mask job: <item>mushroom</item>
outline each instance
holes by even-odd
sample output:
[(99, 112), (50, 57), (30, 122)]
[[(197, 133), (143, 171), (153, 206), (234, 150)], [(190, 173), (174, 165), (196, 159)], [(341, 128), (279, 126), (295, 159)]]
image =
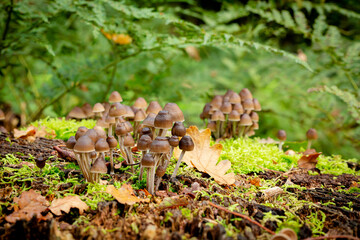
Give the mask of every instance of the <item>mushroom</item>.
[(146, 113), (145, 112), (141, 107), (136, 113), (134, 118), (134, 122), (133, 133), (135, 139), (137, 139), (137, 130), (142, 121), (144, 121), (146, 117)]
[(115, 133), (118, 137), (119, 141), (119, 144), (120, 150), (124, 158), (129, 165), (129, 159), (127, 158), (128, 156), (125, 149), (124, 142), (124, 138), (129, 132), (129, 127), (124, 123), (125, 122), (117, 124), (117, 125), (115, 129)]
[(80, 119), (85, 119), (87, 117), (85, 113), (82, 108), (78, 107), (75, 107), (68, 113), (67, 118)]
[(187, 136), (182, 137), (182, 138), (179, 143), (179, 147), (182, 151), (180, 155), (173, 173), (171, 177), (171, 178), (175, 178), (177, 174), (177, 172), (183, 157), (186, 151), (192, 151), (194, 148), (194, 144), (191, 137), (186, 135)]
[(165, 136), (167, 130), (172, 128), (173, 122), (172, 117), (167, 110), (161, 110), (156, 116), (154, 122), (154, 127), (159, 130), (158, 136), (161, 137)]
[(257, 100), (259, 99), (253, 98), (254, 111), (261, 111), (262, 109), (259, 101)]
[[(114, 117), (116, 123), (119, 123), (122, 116), (124, 116), (127, 112), (126, 107), (123, 105), (119, 103), (115, 103), (111, 105), (108, 115), (110, 116), (108, 117)], [(112, 129), (115, 124), (114, 123), (110, 123), (109, 130), (109, 135), (112, 135)]]
[(75, 140), (78, 140), (81, 136), (85, 135), (85, 134), (87, 131), (89, 129), (83, 126), (82, 126), (80, 127), (79, 127), (75, 135)]
[[(96, 142), (95, 147), (95, 151), (99, 153), (100, 153), (101, 157), (105, 163), (105, 155), (104, 153), (109, 151), (110, 149), (109, 145), (106, 140), (107, 139), (101, 138)], [(96, 172), (96, 176), (95, 174), (94, 178), (96, 182), (100, 182), (99, 176)], [(99, 158), (95, 161), (96, 162)], [(106, 172), (104, 173), (107, 173), (107, 169)]]
[(107, 116), (105, 119), (105, 121), (108, 125), (109, 123), (108, 132), (108, 136), (112, 136), (112, 129), (114, 124), (115, 126), (116, 121), (115, 117), (113, 117)]
[(205, 120), (206, 118), (208, 122), (211, 117), (210, 113), (211, 107), (210, 103), (206, 103), (203, 109), (202, 115)]
[(282, 147), (285, 141), (286, 141), (286, 136), (287, 138), (286, 133), (286, 131), (284, 130), (279, 130), (277, 133), (277, 137), (280, 141), (279, 146), (279, 150), (283, 151), (282, 150)]
[(244, 110), (242, 104), (238, 103), (236, 103), (235, 105), (234, 103), (232, 110), (236, 110), (239, 114), (243, 114), (244, 112)]
[(150, 128), (153, 134), (154, 137), (155, 135), (155, 133), (154, 122), (157, 115), (158, 114), (153, 113), (149, 113), (145, 119), (143, 120), (142, 125)]
[(40, 157), (39, 157), (35, 159), (36, 165), (40, 170), (40, 175), (42, 172), (42, 170), (45, 166), (46, 162), (46, 158)]
[(250, 114), (253, 109), (254, 111), (254, 105), (252, 99), (245, 99), (242, 103), (243, 107), (245, 111), (245, 113)]
[(90, 170), (91, 173), (94, 174), (95, 174), (95, 181), (98, 183), (100, 183), (100, 175), (98, 174), (103, 174), (107, 173), (107, 169), (108, 171), (106, 164), (105, 159), (103, 154), (99, 154), (99, 156), (95, 161)]
[(211, 119), (211, 121), (215, 121), (216, 123), (216, 133), (215, 137), (218, 138), (220, 138), (220, 121), (225, 121), (225, 117), (223, 113), (219, 110), (217, 110), (212, 114)]
[(183, 113), (176, 103), (167, 103), (164, 107), (163, 109), (164, 111), (168, 111), (171, 116), (171, 118), (173, 122), (178, 122), (176, 121), (182, 122), (184, 121), (184, 117)]
[[(224, 135), (223, 134), (223, 128), (224, 130), (223, 122), (226, 121), (228, 121), (228, 116), (229, 114), (232, 110), (232, 106), (230, 102), (224, 102), (221, 107), (220, 110), (224, 115), (224, 120), (225, 121), (220, 121), (220, 136)], [(235, 94), (235, 95), (239, 96), (236, 94)], [(239, 100), (240, 102), (240, 97)]]
[(4, 112), (0, 109), (0, 121), (1, 121), (5, 120), (5, 116)]
[[(137, 143), (137, 149), (140, 151), (142, 151), (142, 156), (144, 157), (145, 153), (146, 154), (149, 149), (152, 142), (152, 137), (151, 137), (148, 135), (142, 135), (139, 139)], [(140, 181), (142, 179), (143, 171), (143, 167), (141, 163), (140, 164), (140, 172), (139, 177)]]
[(240, 120), (240, 115), (238, 111), (234, 110), (232, 110), (229, 115), (228, 117), (228, 121), (229, 121), (231, 125), (230, 132), (231, 134), (230, 135), (231, 137), (236, 135), (236, 127), (238, 123)]
[(114, 91), (110, 94), (109, 98), (109, 102), (112, 103), (121, 103), (123, 100), (119, 92), (115, 91)]
[(211, 102), (210, 101), (211, 109), (212, 111), (219, 110), (222, 104), (223, 100), (223, 96), (219, 95), (215, 95)]
[(308, 141), (307, 149), (310, 149), (311, 147), (312, 141), (318, 139), (318, 135), (316, 130), (314, 128), (310, 128), (307, 132), (306, 134)]
[(208, 128), (212, 131), (210, 132), (214, 132), (215, 135), (216, 133), (216, 122), (214, 121), (209, 121), (208, 126), (207, 124), (207, 128)]
[(102, 116), (102, 114), (105, 110), (104, 106), (100, 103), (96, 103), (93, 108), (92, 111), (96, 116), (101, 118)]
[(158, 189), (162, 178), (164, 176), (166, 172), (166, 168), (167, 166), (160, 165), (156, 170), (157, 182), (155, 188), (155, 193)]
[(290, 239), (291, 240), (297, 240), (298, 238), (296, 232), (292, 229), (289, 228), (285, 228), (283, 229), (278, 233), (283, 234), (284, 234), (288, 236)]
[(245, 88), (241, 90), (239, 94), (240, 96), (242, 101), (244, 101), (248, 99), (252, 100), (253, 99), (252, 94), (248, 88)]
[(84, 135), (79, 138), (74, 146), (74, 152), (78, 154), (77, 156), (79, 165), (87, 181), (92, 182), (94, 181), (91, 177), (90, 172), (90, 164), (89, 153), (95, 150), (94, 144), (92, 139), (88, 136)]
[(143, 156), (141, 161), (141, 165), (143, 168), (147, 168), (147, 189), (149, 193), (153, 195), (154, 191), (154, 180), (153, 178), (152, 171), (155, 167), (155, 161), (152, 155), (153, 154), (148, 153)]
[(88, 103), (84, 103), (82, 107), (81, 107), (86, 116), (86, 118), (91, 118), (96, 114), (94, 114), (92, 106)]
[(158, 115), (158, 112), (162, 110), (162, 108), (160, 104), (156, 101), (151, 101), (146, 110), (146, 114), (148, 114), (152, 113), (156, 115), (157, 113)]
[(153, 138), (153, 133), (149, 127), (143, 127), (141, 130), (140, 135), (139, 133), (139, 138), (140, 138), (144, 135), (148, 135), (152, 140)]
[(136, 99), (133, 105), (133, 108), (136, 109), (141, 109), (145, 110), (147, 107), (148, 106), (146, 100), (144, 98), (140, 97)]
[(244, 113), (245, 114), (242, 114), (240, 119), (239, 126), (240, 127), (239, 136), (241, 137), (245, 136), (246, 128), (251, 126), (253, 122), (252, 122), (251, 118), (248, 114)]
[(114, 136), (108, 136), (107, 138), (107, 142), (109, 146), (110, 150), (110, 164), (111, 168), (110, 170), (110, 174), (114, 174), (114, 170), (113, 155), (113, 151), (117, 146), (118, 143), (117, 142)]
[(124, 143), (125, 152), (127, 156), (128, 161), (126, 162), (129, 164), (131, 164), (131, 170), (133, 174), (134, 170), (133, 164), (134, 164), (132, 152), (131, 148), (134, 146), (135, 146), (135, 142), (131, 134), (129, 132), (126, 136), (125, 134), (123, 145)]
[(171, 130), (172, 135), (180, 137), (182, 137), (186, 135), (186, 129), (183, 123), (181, 122), (175, 122), (172, 128), (172, 132)]

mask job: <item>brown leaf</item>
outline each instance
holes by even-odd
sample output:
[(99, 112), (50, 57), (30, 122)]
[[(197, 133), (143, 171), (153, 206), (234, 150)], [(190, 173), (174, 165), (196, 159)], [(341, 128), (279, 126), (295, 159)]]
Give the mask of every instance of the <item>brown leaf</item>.
[(117, 189), (112, 185), (107, 186), (106, 191), (108, 193), (112, 195), (119, 203), (124, 204), (132, 205), (138, 202), (148, 202), (151, 200), (149, 199), (142, 199), (135, 196), (132, 188), (131, 185), (127, 184), (123, 184), (121, 188), (119, 189)]
[(57, 151), (58, 155), (58, 157), (68, 161), (75, 162), (77, 162), (76, 157), (74, 153), (75, 152), (65, 150), (60, 148), (59, 146), (54, 146), (53, 148)]
[(250, 179), (250, 184), (256, 186), (256, 187), (260, 187), (261, 186), (261, 182), (259, 177), (254, 177), (256, 178)]
[(64, 213), (69, 213), (71, 208), (75, 208), (79, 209), (79, 213), (81, 214), (88, 209), (88, 208), (87, 204), (80, 199), (79, 196), (66, 196), (65, 198), (59, 199), (55, 199), (51, 204), (50, 208), (49, 208), (52, 213), (58, 216), (62, 214), (61, 211), (66, 212)]
[(14, 206), (15, 211), (11, 214), (5, 217), (5, 220), (11, 223), (15, 223), (17, 220), (24, 219), (28, 221), (35, 215), (40, 220), (46, 220), (51, 218), (51, 214), (47, 214), (45, 217), (41, 213), (46, 210), (49, 205), (49, 202), (40, 194), (31, 189), (31, 190), (22, 193), (19, 198), (15, 197), (14, 201), (18, 206), (17, 208)]
[(307, 169), (311, 169), (315, 168), (318, 161), (317, 160), (318, 156), (321, 155), (321, 151), (319, 154), (315, 149), (309, 149), (305, 151), (302, 156), (298, 161), (298, 167), (301, 168)]
[[(226, 173), (231, 167), (231, 161), (225, 160), (218, 162), (222, 149), (222, 144), (215, 144), (210, 147), (211, 133), (210, 129), (206, 129), (201, 131), (195, 126), (190, 126), (187, 130), (187, 134), (191, 137), (194, 143), (194, 150), (185, 153), (183, 160), (187, 165), (195, 167), (198, 170), (206, 173), (213, 177), (218, 183), (232, 185), (235, 181), (235, 177), (234, 172)], [(178, 158), (180, 154), (180, 152), (177, 148), (174, 155)]]
[(56, 135), (54, 130), (47, 130), (46, 127), (43, 126), (39, 128), (37, 128), (34, 126), (30, 126), (25, 130), (20, 130), (14, 129), (14, 136), (17, 140), (19, 138), (29, 140), (27, 141), (31, 142), (35, 141), (35, 138), (38, 137), (45, 137), (54, 138)]
[(175, 208), (181, 206), (185, 206), (189, 204), (189, 202), (186, 197), (180, 196), (176, 196), (174, 197), (170, 197), (166, 198), (159, 204), (158, 208), (160, 211), (169, 208)]

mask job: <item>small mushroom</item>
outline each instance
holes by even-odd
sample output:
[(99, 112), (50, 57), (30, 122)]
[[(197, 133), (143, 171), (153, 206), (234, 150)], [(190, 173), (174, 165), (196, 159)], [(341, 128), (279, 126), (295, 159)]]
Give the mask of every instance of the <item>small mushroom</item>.
[(159, 112), (155, 118), (154, 123), (154, 127), (159, 130), (158, 136), (161, 137), (165, 136), (167, 130), (172, 128), (173, 124), (173, 119), (169, 112), (165, 110), (163, 110)]
[[(142, 156), (144, 156), (147, 152), (149, 149), (152, 142), (152, 138), (148, 135), (142, 135), (138, 141), (137, 145), (137, 149), (140, 151), (142, 151)], [(141, 163), (140, 164), (140, 172), (139, 177), (140, 181), (142, 179), (143, 171), (143, 167)]]
[(252, 100), (253, 99), (252, 94), (248, 88), (245, 88), (241, 90), (239, 94), (240, 96), (242, 101), (244, 101), (248, 99)]
[(90, 172), (90, 165), (91, 161), (89, 157), (89, 153), (95, 151), (95, 148), (94, 143), (92, 139), (86, 135), (82, 135), (77, 141), (74, 147), (74, 152), (77, 153), (78, 163), (87, 181), (92, 182), (94, 181), (91, 177)]
[(229, 115), (228, 118), (228, 120), (231, 126), (230, 129), (230, 135), (231, 137), (236, 136), (236, 127), (238, 123), (240, 120), (240, 115), (238, 111), (234, 110), (232, 110)]
[(250, 128), (252, 124), (253, 123), (251, 118), (248, 114), (244, 113), (243, 115), (242, 113), (239, 124), (240, 129), (239, 134), (240, 137), (244, 137), (246, 132), (246, 130), (249, 126)]
[(108, 144), (110, 149), (110, 174), (114, 174), (114, 170), (113, 155), (113, 151), (117, 146), (118, 143), (117, 142), (114, 136), (108, 136), (106, 141), (107, 141)]
[(102, 114), (105, 110), (104, 106), (100, 103), (96, 103), (93, 108), (92, 111), (97, 117), (101, 118), (102, 116)]
[(146, 116), (146, 115), (145, 111), (141, 108), (136, 112), (134, 119), (134, 121), (133, 134), (135, 139), (137, 139), (137, 132), (139, 125), (140, 127), (141, 122), (145, 120)]
[(119, 92), (115, 91), (114, 91), (110, 94), (109, 98), (109, 102), (112, 103), (121, 103), (123, 100)]
[(220, 110), (216, 110), (212, 115), (211, 117), (211, 121), (215, 121), (216, 123), (216, 133), (215, 137), (217, 138), (220, 138), (220, 122), (225, 121), (225, 117), (224, 115)]
[(179, 143), (179, 147), (182, 151), (180, 155), (173, 173), (171, 177), (171, 178), (175, 178), (181, 162), (184, 155), (186, 151), (192, 151), (194, 148), (194, 144), (191, 137), (186, 135), (187, 136), (182, 137), (182, 138)]
[(286, 134), (285, 130), (279, 130), (277, 133), (277, 137), (280, 141), (279, 146), (279, 150), (283, 151), (282, 150), (282, 147), (284, 143), (285, 142), (287, 137)]
[(310, 149), (311, 147), (312, 141), (318, 139), (318, 135), (316, 130), (314, 128), (310, 128), (307, 132), (306, 134), (308, 141), (307, 149)]
[(98, 158), (95, 161), (90, 170), (90, 172), (96, 176), (95, 178), (95, 182), (100, 183), (100, 174), (104, 174), (107, 173), (107, 169), (108, 171), (106, 164), (105, 159), (103, 154), (100, 154)]
[(155, 188), (155, 193), (158, 189), (162, 178), (164, 176), (166, 172), (166, 167), (168, 166), (164, 166), (160, 165), (156, 170), (157, 182)]
[[(136, 109), (141, 109), (145, 110), (146, 109), (148, 105), (145, 99), (141, 97), (140, 97), (136, 99), (133, 105), (133, 108)], [(144, 112), (145, 114), (145, 111)]]
[(172, 131), (171, 132), (173, 136), (175, 136), (182, 137), (186, 135), (186, 129), (183, 123), (184, 122), (175, 122), (172, 128)]
[(142, 159), (141, 164), (143, 168), (147, 168), (147, 189), (149, 193), (153, 195), (154, 193), (154, 181), (152, 171), (155, 167), (155, 160), (152, 155), (153, 154), (148, 153), (144, 155)]
[(132, 174), (134, 172), (134, 168), (133, 166), (134, 162), (131, 148), (134, 146), (135, 146), (135, 142), (131, 134), (129, 132), (124, 138), (124, 144), (125, 150), (127, 157), (127, 163), (130, 164), (131, 164), (131, 170)]
[(171, 116), (172, 121), (175, 122), (182, 122), (184, 121), (184, 117), (183, 113), (176, 103), (168, 103), (164, 106), (163, 111), (168, 111)]
[(156, 101), (151, 101), (148, 106), (146, 110), (146, 114), (150, 115), (148, 114), (152, 113), (156, 115), (158, 114), (158, 112), (162, 110), (162, 108), (160, 104)]
[(36, 165), (40, 170), (40, 173), (42, 173), (42, 170), (45, 166), (46, 162), (46, 158), (40, 157), (39, 157), (35, 159)]

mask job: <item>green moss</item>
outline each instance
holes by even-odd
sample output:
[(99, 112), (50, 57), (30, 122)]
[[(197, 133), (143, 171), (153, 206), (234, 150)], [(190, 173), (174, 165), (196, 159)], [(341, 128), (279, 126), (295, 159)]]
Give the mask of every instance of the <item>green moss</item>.
[(76, 121), (78, 120), (67, 120), (64, 118), (58, 119), (60, 118), (46, 118), (32, 123), (35, 127), (44, 126), (48, 129), (50, 130), (54, 130), (57, 138), (61, 139), (66, 140), (71, 136), (75, 135), (76, 132), (79, 126), (84, 126), (88, 128), (92, 128), (96, 125), (96, 121), (92, 119), (86, 120)]

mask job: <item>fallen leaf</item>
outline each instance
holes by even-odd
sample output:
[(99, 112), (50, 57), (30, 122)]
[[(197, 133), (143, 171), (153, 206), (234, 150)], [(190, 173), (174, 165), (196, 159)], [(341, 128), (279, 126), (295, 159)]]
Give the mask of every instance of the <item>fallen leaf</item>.
[(28, 221), (35, 215), (38, 220), (46, 220), (51, 218), (51, 214), (48, 213), (45, 217), (41, 213), (45, 211), (48, 207), (49, 206), (49, 202), (40, 194), (31, 189), (31, 190), (22, 193), (19, 198), (17, 197), (14, 198), (14, 203), (16, 203), (18, 207), (13, 206), (15, 211), (11, 214), (5, 217), (5, 220), (11, 223), (15, 223), (17, 220), (24, 219)]
[(79, 213), (82, 214), (83, 214), (84, 211), (88, 209), (88, 205), (79, 198), (79, 196), (66, 196), (65, 198), (59, 199), (55, 199), (51, 204), (50, 208), (49, 208), (52, 213), (58, 216), (62, 214), (62, 211), (66, 213), (69, 213), (71, 208), (75, 208), (79, 209)]
[[(195, 126), (190, 126), (187, 130), (187, 134), (191, 137), (194, 143), (194, 150), (185, 153), (183, 160), (187, 165), (195, 167), (199, 171), (206, 173), (213, 177), (218, 183), (232, 185), (235, 181), (235, 177), (234, 172), (226, 173), (231, 167), (231, 161), (225, 160), (218, 162), (222, 149), (222, 144), (215, 144), (210, 147), (211, 133), (210, 129), (206, 129), (201, 131)], [(178, 158), (180, 154), (180, 150), (175, 148), (175, 156)]]
[(14, 137), (17, 139), (21, 138), (22, 139), (29, 140), (27, 141), (31, 142), (35, 141), (36, 137), (43, 137), (54, 138), (56, 135), (54, 130), (47, 130), (46, 127), (42, 126), (44, 127), (37, 128), (34, 126), (30, 126), (25, 130), (20, 130), (14, 129)]
[(151, 200), (149, 199), (143, 199), (139, 198), (136, 196), (135, 195), (131, 186), (132, 185), (127, 184), (123, 184), (120, 189), (117, 189), (112, 185), (107, 186), (106, 191), (108, 193), (112, 195), (119, 203), (124, 204), (132, 205), (138, 202), (148, 202)]
[(36, 132), (36, 128), (33, 126), (31, 126), (26, 129), (27, 130), (22, 130), (14, 129), (14, 136), (17, 140), (19, 138), (26, 139), (27, 139), (32, 136), (35, 136)]
[(188, 199), (182, 196), (176, 196), (174, 197), (170, 197), (166, 198), (159, 204), (158, 208), (160, 211), (169, 208), (175, 208), (181, 206), (187, 206), (189, 203)]
[(315, 168), (318, 161), (317, 160), (318, 156), (321, 155), (321, 151), (319, 154), (315, 149), (309, 149), (305, 151), (302, 156), (298, 161), (298, 167), (300, 168), (309, 169), (307, 170)]
[(253, 185), (257, 187), (260, 187), (261, 186), (261, 182), (259, 177), (254, 177), (256, 178), (250, 179), (251, 186), (252, 185)]

